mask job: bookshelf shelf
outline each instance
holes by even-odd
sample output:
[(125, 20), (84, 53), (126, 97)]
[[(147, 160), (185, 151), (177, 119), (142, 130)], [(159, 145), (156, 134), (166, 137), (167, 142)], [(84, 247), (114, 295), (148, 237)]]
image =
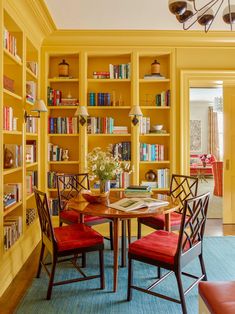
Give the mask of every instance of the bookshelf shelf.
[(16, 94), (4, 88), (3, 91), (4, 93), (16, 99), (21, 100), (22, 100), (22, 96)]
[(35, 138), (33, 137), (37, 138), (38, 137), (38, 133), (34, 133), (26, 132), (26, 137), (32, 137)]
[(31, 163), (27, 163), (26, 165), (26, 169), (28, 169), (34, 167), (38, 165), (38, 162), (35, 162)]
[(94, 79), (88, 78), (88, 83), (122, 83), (127, 82), (125, 83), (129, 83), (132, 81), (129, 79)]
[(9, 169), (3, 171), (3, 174), (4, 176), (7, 175), (20, 171), (22, 171), (23, 167), (18, 167)]
[(158, 84), (165, 83), (169, 83), (170, 81), (170, 79), (139, 79), (139, 83), (149, 83), (147, 84), (152, 83), (150, 84), (154, 83)]
[(57, 83), (59, 82), (64, 83), (79, 82), (79, 79), (77, 78), (49, 78), (48, 81), (50, 83)]
[(79, 161), (49, 161), (48, 163), (51, 165), (56, 164), (54, 165), (58, 164), (59, 166), (59, 164), (64, 165), (62, 164), (67, 165), (79, 164)]
[(26, 201), (30, 200), (33, 196), (34, 198), (34, 193), (32, 193), (26, 196)]
[(13, 131), (3, 130), (3, 134), (8, 135), (17, 135), (22, 136), (22, 131)]
[(140, 106), (141, 108), (141, 110), (149, 109), (160, 110), (170, 110), (171, 107), (169, 106)]
[(34, 106), (34, 103), (30, 102), (31, 101), (26, 100), (26, 104), (32, 106)]
[(169, 160), (166, 160), (162, 161), (140, 161), (140, 164), (168, 164), (171, 162)]
[(100, 137), (98, 136), (107, 137), (129, 137), (132, 135), (129, 133), (127, 134), (88, 134), (88, 137)]
[(49, 137), (79, 137), (79, 134), (48, 134)]
[(30, 69), (26, 67), (26, 73), (32, 77), (33, 79), (37, 80), (38, 79), (36, 75), (35, 76), (35, 72), (34, 74)]
[(89, 106), (87, 107), (88, 111), (91, 110), (105, 110), (103, 109), (108, 110), (130, 110), (131, 108), (131, 106)]
[(18, 202), (14, 204), (5, 210), (4, 209), (3, 215), (4, 217), (8, 215), (10, 213), (16, 209), (23, 204), (21, 203), (23, 202)]
[(77, 106), (48, 106), (48, 109), (53, 110), (64, 110), (71, 109), (76, 110), (77, 108)]
[[(4, 57), (5, 56), (9, 59), (7, 60), (11, 60), (11, 64), (15, 64), (19, 66), (22, 66), (22, 61), (20, 60), (11, 53), (5, 48), (3, 49), (4, 53)], [(10, 63), (8, 62), (6, 61), (6, 63)]]
[(158, 133), (150, 133), (148, 134), (142, 134), (141, 133), (140, 138), (145, 137), (168, 137), (171, 135), (168, 133), (162, 133), (164, 134)]

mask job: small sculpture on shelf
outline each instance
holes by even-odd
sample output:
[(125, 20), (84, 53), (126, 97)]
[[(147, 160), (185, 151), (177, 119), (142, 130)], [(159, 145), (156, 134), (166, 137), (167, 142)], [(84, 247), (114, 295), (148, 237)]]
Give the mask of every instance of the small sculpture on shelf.
[(5, 148), (4, 151), (4, 169), (12, 168), (14, 164), (14, 157), (12, 152), (7, 148)]
[(69, 75), (69, 65), (65, 60), (64, 58), (60, 64), (59, 62), (58, 71), (59, 73), (59, 77), (68, 77)]
[(147, 172), (146, 171), (145, 178), (146, 180), (152, 182), (154, 182), (156, 180), (156, 176), (155, 172), (151, 169)]
[(69, 160), (68, 151), (69, 153), (68, 149), (64, 149), (62, 153), (62, 160), (64, 161), (68, 161)]

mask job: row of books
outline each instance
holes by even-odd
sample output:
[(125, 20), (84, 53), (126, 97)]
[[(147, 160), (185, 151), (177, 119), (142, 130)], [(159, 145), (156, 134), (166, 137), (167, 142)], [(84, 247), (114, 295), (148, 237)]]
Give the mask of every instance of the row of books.
[(150, 117), (145, 117), (143, 116), (139, 118), (139, 126), (140, 134), (146, 134), (150, 133)]
[(154, 144), (140, 143), (140, 160), (143, 161), (164, 161), (164, 145), (160, 144)]
[(4, 144), (4, 163), (6, 162), (5, 158), (7, 158), (5, 152), (7, 152), (7, 150), (11, 153), (13, 160), (13, 166), (11, 167), (21, 167), (23, 159), (22, 160), (23, 152), (22, 145), (14, 144)]
[(38, 119), (36, 119), (32, 117), (28, 117), (26, 121), (26, 132), (29, 133), (37, 133), (38, 129), (37, 127), (38, 125)]
[(146, 186), (142, 185), (142, 186), (133, 185), (129, 185), (125, 190), (124, 193), (125, 197), (131, 197), (129, 198), (136, 197), (150, 197), (152, 194), (151, 188), (150, 186)]
[(49, 189), (56, 188), (57, 188), (56, 179), (56, 172), (50, 171), (48, 172), (47, 173), (47, 186)]
[(126, 161), (130, 161), (131, 159), (131, 142), (129, 141), (127, 142), (122, 142), (113, 144), (113, 153), (114, 157), (118, 157), (121, 160)]
[(33, 187), (38, 185), (38, 172), (36, 171), (27, 171), (26, 174), (26, 194), (29, 195), (33, 193)]
[(29, 163), (33, 163), (37, 161), (37, 145), (36, 140), (28, 140), (26, 141), (25, 150), (26, 162)]
[(34, 103), (36, 99), (37, 93), (37, 83), (33, 81), (26, 81), (26, 100), (31, 103)]
[(3, 203), (4, 209), (6, 209), (18, 202), (20, 202), (22, 199), (22, 184), (20, 183), (5, 183), (3, 187), (4, 194), (3, 197)]
[(49, 117), (48, 120), (48, 132), (51, 134), (78, 134), (79, 132), (79, 122), (77, 117)]
[(4, 48), (6, 49), (20, 61), (21, 61), (21, 59), (19, 55), (17, 53), (17, 41), (16, 37), (15, 37), (5, 28), (4, 27), (3, 42)]
[(57, 145), (50, 143), (48, 143), (48, 161), (60, 161), (64, 160), (62, 158), (64, 150), (64, 149), (60, 147)]
[(15, 243), (22, 234), (22, 227), (23, 229), (22, 222), (22, 216), (7, 216), (4, 220), (3, 226), (4, 236), (4, 249), (7, 250)]
[(114, 119), (111, 117), (88, 117), (87, 120), (87, 133), (90, 134), (111, 134), (113, 133), (114, 123)]
[(163, 168), (165, 169), (158, 169), (154, 172), (156, 172), (156, 180), (154, 181), (141, 181), (141, 185), (148, 186), (152, 188), (168, 189), (169, 187), (169, 180), (170, 182), (169, 175), (169, 169), (167, 168)]
[(111, 100), (111, 94), (109, 93), (104, 93), (98, 92), (100, 93), (89, 92), (88, 95), (88, 105), (91, 106), (110, 106), (112, 105)]
[(131, 67), (130, 63), (126, 64), (121, 64), (117, 65), (109, 64), (110, 79), (130, 79), (131, 73)]
[(6, 130), (10, 131), (17, 130), (17, 125), (16, 121), (17, 121), (15, 117), (14, 116), (14, 110), (13, 108), (8, 106), (4, 106), (3, 109), (3, 129)]
[(166, 90), (168, 91), (163, 91), (159, 94), (156, 95), (156, 106), (170, 106), (170, 90)]

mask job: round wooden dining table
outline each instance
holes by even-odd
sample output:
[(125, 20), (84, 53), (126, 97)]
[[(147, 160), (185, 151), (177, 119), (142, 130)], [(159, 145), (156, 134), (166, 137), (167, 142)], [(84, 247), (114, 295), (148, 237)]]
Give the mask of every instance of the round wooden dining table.
[(154, 216), (165, 214), (165, 223), (166, 221), (165, 229), (170, 232), (170, 213), (177, 210), (179, 207), (178, 203), (170, 197), (166, 195), (162, 194), (156, 194), (151, 197), (155, 198), (165, 200), (169, 202), (169, 204), (164, 206), (154, 207), (147, 208), (147, 207), (132, 211), (126, 212), (109, 207), (109, 204), (113, 203), (119, 200), (124, 197), (124, 192), (114, 192), (114, 191), (110, 193), (109, 198), (105, 203), (89, 203), (80, 197), (77, 199), (70, 199), (68, 203), (68, 207), (81, 213), (81, 222), (83, 222), (83, 215), (88, 215), (99, 216), (113, 220), (114, 232), (113, 238), (114, 242), (114, 250), (113, 281), (113, 292), (117, 291), (118, 266), (119, 244), (119, 225), (121, 220), (136, 218)]

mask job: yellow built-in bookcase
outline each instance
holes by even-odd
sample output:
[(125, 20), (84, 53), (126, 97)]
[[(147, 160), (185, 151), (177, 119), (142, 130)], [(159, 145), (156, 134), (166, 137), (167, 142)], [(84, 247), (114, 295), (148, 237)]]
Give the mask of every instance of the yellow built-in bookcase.
[[(164, 48), (128, 49), (107, 47), (103, 48), (97, 47), (93, 49), (86, 47), (57, 47), (42, 47), (43, 65), (43, 71), (42, 81), (44, 85), (42, 89), (44, 100), (48, 98), (48, 88), (61, 91), (63, 98), (77, 99), (79, 105), (86, 105), (89, 115), (86, 125), (79, 125), (79, 134), (50, 134), (50, 118), (73, 117), (78, 106), (52, 105), (47, 100), (48, 114), (44, 118), (45, 129), (43, 128), (45, 142), (44, 159), (46, 159), (43, 186), (48, 192), (49, 197), (56, 198), (56, 189), (48, 186), (48, 172), (67, 172), (86, 171), (87, 164), (86, 156), (93, 148), (98, 146), (104, 149), (110, 144), (114, 144), (122, 142), (131, 142), (131, 163), (133, 170), (129, 183), (138, 184), (145, 180), (145, 175), (151, 168), (156, 174), (158, 169), (169, 169), (169, 175), (175, 170), (173, 139), (174, 133), (174, 105), (175, 97), (174, 78), (172, 74), (174, 59), (174, 50)], [(144, 134), (140, 133), (140, 123), (133, 127), (129, 112), (134, 105), (140, 105), (143, 115), (150, 118), (150, 125), (162, 124), (164, 128), (165, 133), (150, 133)], [(115, 127), (126, 126), (126, 134), (113, 134), (112, 132), (90, 133), (87, 126), (91, 117), (100, 118), (109, 117), (113, 118)], [(164, 157), (160, 160), (148, 161), (141, 160), (140, 151), (140, 143), (164, 145)], [(69, 150), (69, 161), (48, 161), (48, 147), (50, 143)], [(128, 65), (129, 76), (122, 74), (119, 78), (105, 77), (110, 70), (110, 65)], [(165, 78), (157, 79), (143, 77), (151, 73), (151, 64), (156, 58), (159, 62), (161, 67), (161, 75)], [(64, 59), (69, 65), (69, 74), (67, 78), (59, 77), (59, 64)], [(163, 105), (156, 105), (156, 95), (160, 95), (169, 90), (168, 103)], [(98, 105), (98, 93), (109, 94), (109, 105)], [(170, 187), (162, 187), (153, 189), (165, 193)], [(116, 190), (123, 190), (124, 186), (113, 189)], [(92, 102), (91, 97), (95, 97), (96, 103)]]
[[(26, 122), (24, 116), (26, 111), (31, 116), (30, 111), (36, 98), (40, 98), (40, 48), (43, 34), (35, 31), (37, 21), (30, 29), (25, 26), (24, 22), (30, 22), (34, 17), (27, 14), (22, 19), (17, 8), (17, 4), (10, 1), (0, 1), (0, 48), (1, 52), (0, 67), (0, 141), (1, 145), (0, 172), (0, 289), (0, 296), (11, 282), (40, 240), (40, 232), (34, 196), (32, 192), (32, 186), (36, 181), (32, 182), (32, 176), (37, 176), (37, 186), (41, 187), (40, 175), (41, 171), (40, 164), (40, 121), (29, 118)], [(30, 161), (26, 159), (28, 149), (27, 145), (34, 149), (34, 159)], [(7, 147), (9, 154), (5, 155)], [(6, 161), (13, 161), (13, 165)], [(5, 200), (7, 193), (9, 200)], [(34, 88), (29, 90), (29, 85)], [(22, 11), (25, 4), (22, 4)]]

